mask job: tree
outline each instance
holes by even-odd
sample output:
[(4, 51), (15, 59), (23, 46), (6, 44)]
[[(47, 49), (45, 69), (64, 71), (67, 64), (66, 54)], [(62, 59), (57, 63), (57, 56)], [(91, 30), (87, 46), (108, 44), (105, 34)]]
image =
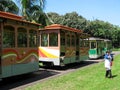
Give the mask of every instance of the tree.
[(86, 25), (86, 19), (83, 17), (78, 15), (78, 13), (74, 12), (70, 12), (72, 13), (67, 13), (63, 16), (64, 20), (63, 25), (66, 25), (73, 28), (80, 29), (84, 30), (84, 29)]
[(64, 15), (60, 15), (54, 12), (50, 12), (49, 14), (48, 12), (48, 15), (51, 19), (53, 22), (53, 23), (57, 24), (61, 24), (66, 26), (78, 29), (80, 29), (84, 30), (85, 26), (86, 26), (86, 22), (87, 20), (81, 16), (80, 16), (75, 12), (67, 13)]
[(22, 16), (23, 16), (25, 20), (33, 22), (40, 23), (45, 26), (46, 24), (46, 17), (44, 12), (43, 11), (43, 10), (45, 6), (45, 0), (16, 0), (16, 2), (22, 5), (21, 7), (23, 8), (20, 8), (22, 12)]
[(62, 24), (61, 21), (62, 23), (62, 18), (61, 17), (58, 13), (52, 12), (48, 12), (50, 13), (47, 13), (49, 21), (48, 22), (49, 24)]
[(19, 9), (15, 3), (11, 0), (0, 0), (0, 11), (10, 12), (11, 13), (18, 14), (19, 10)]
[(44, 26), (46, 26), (46, 18), (47, 18), (45, 14), (41, 9), (40, 6), (36, 5), (35, 5), (33, 6), (29, 9), (30, 14), (29, 12), (30, 17), (29, 15), (30, 18), (31, 16), (32, 21), (38, 23), (40, 23)]

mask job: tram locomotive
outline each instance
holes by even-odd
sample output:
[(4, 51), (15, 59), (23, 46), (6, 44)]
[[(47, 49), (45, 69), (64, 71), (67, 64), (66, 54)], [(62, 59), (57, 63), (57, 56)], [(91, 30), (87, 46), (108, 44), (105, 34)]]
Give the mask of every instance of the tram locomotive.
[(44, 65), (48, 65), (52, 66), (50, 65), (57, 66), (65, 66), (66, 64), (78, 62), (85, 60), (87, 60), (89, 56), (88, 52), (89, 50), (89, 35), (85, 33), (82, 32), (82, 30), (79, 30), (65, 26), (57, 24), (52, 24), (54, 25), (47, 26), (43, 29), (40, 29), (39, 32), (40, 38), (39, 55), (39, 59), (40, 63), (42, 63)]
[(9, 13), (0, 11), (0, 79), (1, 79), (12, 76), (19, 75), (32, 72), (39, 70), (38, 52), (38, 47), (37, 49), (38, 43), (37, 44), (38, 40), (37, 39), (38, 35), (38, 31), (40, 24), (33, 23), (22, 20), (22, 17)]

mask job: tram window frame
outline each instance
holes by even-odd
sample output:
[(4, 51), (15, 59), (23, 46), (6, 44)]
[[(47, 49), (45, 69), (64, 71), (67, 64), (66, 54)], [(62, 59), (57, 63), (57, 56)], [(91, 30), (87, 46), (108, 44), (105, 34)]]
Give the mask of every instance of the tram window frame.
[(104, 46), (104, 41), (99, 42), (102, 44), (98, 45), (100, 44), (96, 44), (100, 47), (98, 48), (103, 48)]
[(76, 39), (75, 35), (72, 35), (71, 38), (72, 42), (71, 40), (71, 45), (73, 46), (77, 45), (75, 43)]
[(50, 33), (49, 34), (49, 46), (58, 46), (58, 33), (54, 32)]
[(79, 38), (76, 37), (76, 45), (79, 45)]
[(65, 33), (63, 32), (61, 32), (60, 39), (62, 47), (63, 46), (65, 46)]
[(29, 31), (29, 47), (36, 47), (38, 43), (36, 42), (38, 41), (37, 38), (37, 31), (32, 29), (30, 30)]
[(22, 29), (21, 27), (17, 29), (18, 36), (17, 37), (17, 46), (20, 47), (27, 47), (27, 29), (23, 28)]
[(66, 46), (69, 47), (70, 47), (70, 34), (67, 34), (66, 37), (67, 37), (66, 42)]
[(4, 26), (3, 29), (4, 27), (3, 36), (3, 48), (14, 48), (15, 46), (15, 28), (11, 26)]
[(41, 46), (45, 46), (43, 47), (48, 46), (48, 34), (46, 33), (42, 33), (41, 36)]
[(83, 41), (84, 43), (84, 47), (89, 47), (89, 40), (88, 39), (84, 39)]
[(83, 39), (81, 38), (80, 37), (79, 42), (80, 47), (83, 47)]
[(83, 42), (82, 46), (85, 47), (86, 47), (86, 42), (83, 38)]
[[(96, 42), (91, 42), (91, 49), (97, 48), (96, 47)], [(92, 44), (93, 44), (93, 45), (92, 46)]]

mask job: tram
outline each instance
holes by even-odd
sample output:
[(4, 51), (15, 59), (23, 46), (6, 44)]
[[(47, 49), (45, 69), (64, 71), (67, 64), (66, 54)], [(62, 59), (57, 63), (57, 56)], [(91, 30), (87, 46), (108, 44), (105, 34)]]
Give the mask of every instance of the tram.
[(33, 23), (22, 20), (22, 17), (9, 13), (0, 11), (0, 79), (1, 79), (12, 76), (28, 73), (33, 72), (39, 70), (38, 50), (37, 46), (38, 44), (38, 30), (40, 25), (38, 24)]
[(82, 30), (79, 30), (65, 26), (57, 24), (52, 24), (54, 25), (46, 26), (44, 29), (40, 29), (39, 32), (40, 37), (39, 54), (39, 59), (40, 63), (42, 63), (44, 65), (48, 65), (52, 66), (50, 65), (57, 66), (65, 66), (67, 64), (78, 62), (85, 60), (87, 60), (89, 56), (88, 52), (89, 50), (89, 35), (82, 32)]
[(89, 46), (90, 44), (89, 48), (90, 46), (89, 53), (89, 58), (92, 59), (96, 59), (104, 55), (104, 39), (94, 37), (90, 37), (89, 40)]
[(96, 59), (103, 56), (106, 52), (107, 51), (109, 50), (110, 52), (112, 49), (112, 44), (111, 40), (98, 38), (94, 37), (90, 37), (89, 40), (89, 46), (90, 44), (89, 48), (90, 46), (89, 54), (89, 58), (92, 59)]
[(104, 39), (104, 53), (105, 55), (106, 51), (112, 51), (112, 41), (108, 39)]

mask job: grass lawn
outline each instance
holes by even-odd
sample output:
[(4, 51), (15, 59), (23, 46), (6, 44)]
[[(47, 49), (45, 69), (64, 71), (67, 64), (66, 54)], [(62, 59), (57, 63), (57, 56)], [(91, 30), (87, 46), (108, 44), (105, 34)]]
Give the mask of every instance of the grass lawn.
[(112, 51), (120, 51), (120, 48), (113, 48)]
[(48, 80), (40, 83), (35, 84), (34, 86), (30, 86), (24, 89), (27, 90), (120, 90), (120, 55), (116, 55), (118, 56), (115, 56), (112, 69), (113, 77), (114, 75), (113, 79), (107, 78), (105, 78), (105, 73), (104, 62), (98, 63), (99, 64), (94, 64), (89, 66), (80, 68), (80, 69), (73, 72), (71, 72), (62, 76), (61, 76), (51, 79)]

